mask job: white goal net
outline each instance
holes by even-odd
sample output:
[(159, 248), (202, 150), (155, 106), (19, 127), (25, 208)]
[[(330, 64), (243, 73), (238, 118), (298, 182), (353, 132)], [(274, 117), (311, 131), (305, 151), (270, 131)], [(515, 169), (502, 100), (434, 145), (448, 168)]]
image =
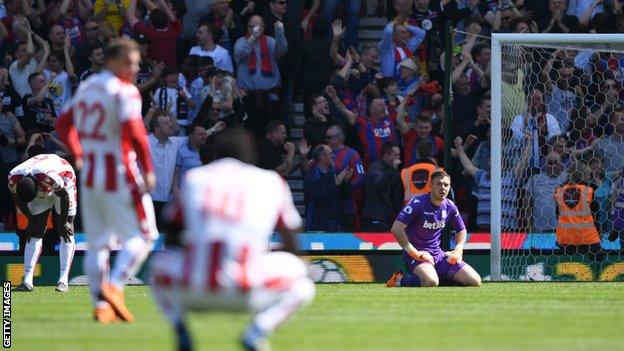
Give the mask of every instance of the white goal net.
[(492, 280), (553, 280), (608, 281), (624, 279), (624, 258), (622, 254), (624, 235), (624, 41), (621, 35), (493, 35), (492, 44), (492, 242)]

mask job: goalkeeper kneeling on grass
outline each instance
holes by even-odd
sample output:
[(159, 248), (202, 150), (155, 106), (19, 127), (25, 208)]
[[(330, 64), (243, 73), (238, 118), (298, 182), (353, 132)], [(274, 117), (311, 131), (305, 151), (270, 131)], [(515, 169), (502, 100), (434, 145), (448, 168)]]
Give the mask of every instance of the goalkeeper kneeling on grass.
[[(431, 174), (431, 191), (427, 194), (416, 196), (402, 209), (392, 227), (392, 232), (403, 249), (403, 259), (409, 272), (404, 276), (398, 271), (386, 283), (386, 287), (434, 287), (439, 285), (440, 281), (457, 283), (466, 286), (481, 286), (481, 276), (469, 265), (463, 261), (463, 247), (465, 243), (467, 233), (464, 223), (454, 202), (447, 198), (450, 189), (451, 179), (445, 171), (438, 171)], [(448, 222), (456, 232), (456, 246), (454, 250), (445, 253), (440, 247), (440, 240), (442, 232)]]

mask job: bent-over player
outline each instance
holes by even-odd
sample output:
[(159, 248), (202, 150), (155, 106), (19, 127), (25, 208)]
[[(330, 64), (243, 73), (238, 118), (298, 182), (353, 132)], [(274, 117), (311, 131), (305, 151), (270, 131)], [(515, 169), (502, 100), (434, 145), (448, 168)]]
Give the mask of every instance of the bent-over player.
[(19, 210), (27, 217), (28, 225), (24, 231), (25, 238), (24, 261), (24, 273), (23, 282), (13, 290), (18, 291), (34, 291), (33, 277), (36, 264), (42, 251), (43, 237), (46, 232), (48, 218), (51, 210), (54, 225), (61, 239), (59, 250), (60, 262), (60, 275), (55, 291), (68, 292), (68, 279), (75, 250), (74, 230), (73, 225), (77, 207), (76, 188), (76, 176), (73, 168), (66, 160), (54, 154), (43, 154), (43, 147), (35, 145), (29, 148), (28, 153), (29, 159), (11, 170), (8, 179), (8, 187)]

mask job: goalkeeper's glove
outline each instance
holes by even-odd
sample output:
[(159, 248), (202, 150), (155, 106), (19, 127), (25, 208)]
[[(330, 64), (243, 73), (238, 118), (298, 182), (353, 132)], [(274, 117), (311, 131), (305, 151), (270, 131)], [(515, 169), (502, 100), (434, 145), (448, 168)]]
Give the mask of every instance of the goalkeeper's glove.
[(451, 264), (452, 265), (458, 264), (462, 262), (462, 255), (458, 253), (455, 251), (448, 251), (447, 253), (446, 251), (447, 257), (447, 262)]

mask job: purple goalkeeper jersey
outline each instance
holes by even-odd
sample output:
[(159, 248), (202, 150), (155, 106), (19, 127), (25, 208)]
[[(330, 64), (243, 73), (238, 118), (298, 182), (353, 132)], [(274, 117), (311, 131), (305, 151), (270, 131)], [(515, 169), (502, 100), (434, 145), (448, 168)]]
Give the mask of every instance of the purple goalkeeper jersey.
[(429, 193), (427, 193), (413, 198), (402, 210), (398, 215), (396, 220), (406, 225), (406, 233), (410, 242), (417, 250), (425, 250), (434, 256), (443, 252), (440, 247), (441, 235), (446, 223), (449, 223), (456, 232), (466, 229), (464, 223), (454, 202), (446, 198), (440, 206), (436, 206), (431, 202)]

